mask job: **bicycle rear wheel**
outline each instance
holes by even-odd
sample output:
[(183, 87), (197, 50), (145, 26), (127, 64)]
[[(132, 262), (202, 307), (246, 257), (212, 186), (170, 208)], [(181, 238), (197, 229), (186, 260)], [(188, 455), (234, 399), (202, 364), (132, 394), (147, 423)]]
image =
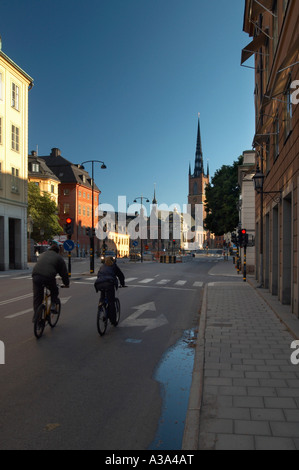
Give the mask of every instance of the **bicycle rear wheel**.
[(114, 326), (117, 326), (120, 320), (120, 310), (121, 312), (120, 306), (120, 302), (118, 298), (115, 299), (116, 316), (116, 321)]
[(102, 336), (105, 334), (107, 327), (108, 320), (108, 316), (106, 310), (104, 306), (100, 306), (98, 307), (97, 320), (97, 325), (98, 333)]
[(38, 339), (42, 336), (45, 326), (46, 323), (45, 318), (45, 305), (43, 304), (41, 304), (38, 309), (35, 315), (34, 324), (34, 333), (37, 339), (38, 337)]
[(52, 329), (53, 328), (57, 325), (60, 316), (61, 310), (61, 302), (59, 298), (58, 297), (56, 304), (56, 313), (52, 313), (51, 310), (48, 319), (49, 323)]

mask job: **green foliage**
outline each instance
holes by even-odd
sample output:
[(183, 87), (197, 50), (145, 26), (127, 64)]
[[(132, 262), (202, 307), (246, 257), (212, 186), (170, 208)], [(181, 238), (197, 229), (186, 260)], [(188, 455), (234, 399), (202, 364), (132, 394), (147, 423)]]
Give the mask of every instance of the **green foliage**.
[(233, 232), (237, 227), (239, 220), (237, 205), (239, 199), (240, 189), (238, 182), (238, 167), (242, 162), (243, 157), (241, 155), (238, 160), (232, 166), (224, 165), (218, 170), (216, 172), (210, 183), (206, 188), (206, 204), (205, 206), (207, 215), (204, 221), (204, 228), (217, 236), (221, 236), (228, 232)]
[(37, 242), (41, 242), (45, 240), (52, 240), (54, 236), (60, 234), (63, 230), (59, 223), (56, 203), (53, 201), (48, 193), (41, 194), (38, 186), (32, 182), (28, 182), (28, 214), (31, 218), (33, 223), (33, 230), (30, 236)]

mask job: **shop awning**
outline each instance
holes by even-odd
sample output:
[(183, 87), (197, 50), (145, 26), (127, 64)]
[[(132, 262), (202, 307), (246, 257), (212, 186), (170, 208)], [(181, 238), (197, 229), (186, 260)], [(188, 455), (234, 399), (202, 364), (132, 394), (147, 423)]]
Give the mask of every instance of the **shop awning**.
[(259, 36), (255, 37), (252, 42), (247, 45), (242, 51), (241, 62), (241, 66), (245, 62), (262, 47), (265, 43), (267, 38), (265, 34), (261, 33), (260, 32)]
[(273, 9), (273, 0), (253, 0), (252, 3), (252, 16), (253, 18), (257, 18), (261, 13), (265, 13), (266, 10), (272, 11)]
[(285, 58), (278, 68), (275, 79), (273, 87), (272, 86), (271, 96), (274, 97), (284, 92), (286, 88), (289, 79), (289, 75), (291, 68), (299, 58), (299, 36), (294, 43), (290, 48)]

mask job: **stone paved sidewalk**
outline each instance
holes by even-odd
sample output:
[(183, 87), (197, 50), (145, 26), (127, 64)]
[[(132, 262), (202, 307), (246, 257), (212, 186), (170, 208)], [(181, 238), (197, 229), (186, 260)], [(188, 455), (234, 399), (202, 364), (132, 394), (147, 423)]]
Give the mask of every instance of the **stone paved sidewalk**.
[(210, 272), (215, 276), (227, 276), (222, 279), (218, 277), (212, 277), (205, 289), (204, 300), (202, 308), (192, 384), (183, 445), (184, 449), (225, 449), (230, 450), (299, 449), (299, 365), (291, 364), (291, 344), (297, 336), (288, 329), (251, 283), (245, 283), (237, 277), (228, 263), (222, 262)]

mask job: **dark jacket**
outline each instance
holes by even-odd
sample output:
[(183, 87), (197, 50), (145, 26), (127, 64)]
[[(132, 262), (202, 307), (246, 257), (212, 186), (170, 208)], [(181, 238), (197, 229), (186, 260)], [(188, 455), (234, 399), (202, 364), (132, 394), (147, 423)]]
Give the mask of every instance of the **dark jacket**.
[(109, 283), (114, 284), (117, 289), (118, 285), (118, 278), (119, 280), (121, 285), (124, 286), (125, 282), (125, 278), (123, 273), (122, 272), (116, 264), (111, 265), (113, 266), (108, 266), (104, 264), (100, 267), (100, 268), (97, 275), (97, 279), (94, 284), (96, 291), (100, 290), (102, 282), (103, 283)]
[(39, 256), (38, 260), (34, 267), (32, 272), (32, 276), (36, 275), (40, 275), (51, 279), (55, 278), (58, 273), (60, 275), (65, 286), (69, 286), (69, 278), (68, 273), (65, 262), (61, 255), (51, 250), (47, 250)]

